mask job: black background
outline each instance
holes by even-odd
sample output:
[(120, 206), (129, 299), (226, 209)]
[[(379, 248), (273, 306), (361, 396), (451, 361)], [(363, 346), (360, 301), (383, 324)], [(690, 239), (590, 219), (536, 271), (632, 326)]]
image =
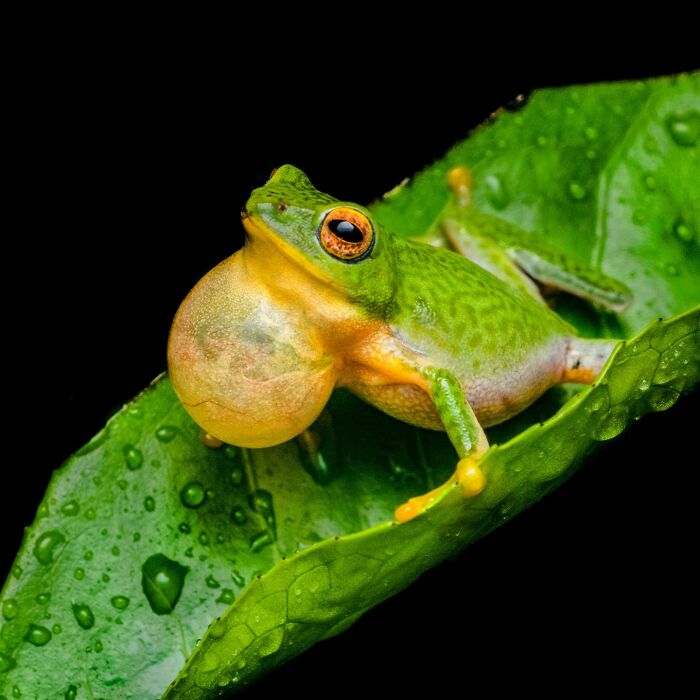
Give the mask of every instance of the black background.
[[(238, 211), (251, 187), (274, 166), (289, 161), (305, 169), (317, 186), (347, 200), (369, 201), (436, 158), (498, 107), (534, 87), (642, 77), (684, 70), (692, 66), (655, 57), (633, 56), (599, 65), (562, 59), (536, 65), (517, 60), (517, 69), (456, 64), (455, 55), (436, 66), (399, 56), (362, 74), (345, 65), (327, 79), (299, 68), (288, 73), (282, 60), (274, 71), (257, 67), (255, 57), (202, 52), (132, 56), (129, 46), (117, 46), (112, 54), (66, 50), (42, 59), (14, 107), (19, 119), (11, 138), (21, 153), (9, 193), (18, 216), (9, 229), (19, 248), (4, 258), (7, 273), (5, 295), (6, 402), (12, 417), (6, 422), (4, 480), (0, 576), (7, 571), (54, 467), (98, 430), (108, 416), (164, 369), (167, 328), (180, 301), (198, 278), (241, 243)], [(679, 632), (689, 623), (696, 546), (689, 533), (694, 506), (688, 493), (691, 467), (698, 459), (682, 451), (698, 403), (685, 398), (669, 413), (648, 417), (606, 448), (557, 493), (369, 614), (341, 637), (322, 644), (261, 682), (245, 694), (304, 691), (309, 697), (324, 697), (335, 688), (407, 695), (452, 683), (466, 696), (480, 679), (492, 689), (637, 688), (682, 683), (687, 670)]]

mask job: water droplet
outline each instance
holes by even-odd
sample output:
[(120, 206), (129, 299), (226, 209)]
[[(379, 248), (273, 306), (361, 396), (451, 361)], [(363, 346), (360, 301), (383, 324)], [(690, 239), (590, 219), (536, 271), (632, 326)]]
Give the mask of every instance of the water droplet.
[(23, 569), (20, 565), (16, 564), (12, 567), (12, 575), (17, 579), (21, 578), (22, 574), (23, 574)]
[(155, 434), (157, 438), (160, 442), (167, 443), (171, 441), (176, 437), (178, 430), (175, 426), (167, 425), (163, 425), (157, 429)]
[(33, 551), (34, 555), (41, 564), (46, 565), (53, 563), (54, 559), (54, 549), (59, 545), (65, 541), (64, 535), (57, 531), (53, 530), (45, 533), (39, 537), (35, 544)]
[(50, 593), (46, 592), (40, 594), (36, 596), (36, 602), (40, 605), (45, 605), (49, 603), (51, 597)]
[(59, 635), (62, 631), (62, 626), (58, 624), (54, 624), (52, 627), (52, 631), (54, 635)]
[(225, 536), (221, 533), (217, 533), (216, 537), (216, 541), (218, 544), (222, 544), (226, 542)]
[(127, 468), (133, 471), (140, 469), (143, 464), (143, 456), (140, 450), (132, 445), (129, 444), (124, 446), (124, 450), (123, 450)]
[(598, 130), (593, 127), (587, 127), (584, 131), (584, 135), (588, 140), (593, 141), (597, 139), (598, 135)]
[(586, 152), (586, 157), (590, 160), (594, 160), (596, 159), (598, 154), (596, 153), (598, 152), (593, 149), (588, 149)]
[(95, 622), (94, 614), (89, 606), (85, 604), (72, 604), (72, 610), (76, 620), (80, 627), (86, 630), (90, 629), (94, 626)]
[(212, 576), (211, 574), (206, 577), (205, 582), (208, 588), (218, 588), (220, 587), (220, 583), (215, 579), (213, 575)]
[(640, 382), (638, 387), (640, 392), (644, 392), (648, 391), (650, 387), (650, 383), (648, 379), (644, 378)]
[(650, 174), (644, 176), (643, 182), (648, 191), (655, 191), (657, 186), (656, 180), (654, 176)]
[(176, 606), (182, 592), (188, 568), (160, 553), (151, 556), (144, 563), (142, 567), (142, 585), (144, 593), (154, 613), (161, 615), (171, 613)]
[(194, 552), (193, 547), (190, 547), (184, 551), (186, 556), (191, 558), (194, 556)]
[(77, 694), (77, 687), (74, 685), (70, 685), (66, 691), (65, 693), (64, 700), (76, 700)]
[(245, 584), (245, 578), (237, 570), (233, 570), (231, 574), (231, 578), (238, 587), (243, 587)]
[(587, 194), (586, 190), (579, 182), (575, 181), (570, 181), (568, 189), (570, 196), (576, 200), (581, 200), (585, 198)]
[(603, 419), (594, 434), (595, 439), (601, 441), (612, 439), (621, 433), (627, 425), (628, 411), (627, 407), (623, 405), (619, 405), (610, 409), (608, 413)]
[(107, 573), (103, 573), (101, 577), (101, 579), (104, 583), (108, 583), (110, 581), (110, 577)]
[(272, 494), (268, 491), (263, 489), (258, 489), (249, 494), (248, 498), (249, 506), (256, 512), (261, 515), (267, 526), (272, 533), (276, 535), (276, 520), (274, 511)]
[(70, 500), (63, 505), (60, 510), (63, 515), (70, 516), (74, 516), (78, 514), (80, 510), (79, 503), (75, 500)]
[(250, 548), (253, 552), (257, 552), (261, 550), (266, 546), (271, 544), (275, 541), (269, 531), (262, 531), (253, 535), (250, 539), (249, 544)]
[(133, 535), (133, 541), (136, 542), (140, 541), (141, 537), (141, 535), (139, 532), (135, 532)]
[(244, 510), (241, 506), (234, 506), (231, 513), (231, 517), (234, 522), (239, 525), (244, 524), (247, 520), (247, 516)]
[(94, 645), (94, 648), (95, 652), (100, 653), (103, 651), (103, 645), (101, 641), (97, 640)]
[(128, 488), (129, 482), (125, 479), (118, 479), (116, 483), (119, 488), (123, 491), (124, 491)]
[(189, 534), (191, 532), (191, 528), (189, 524), (185, 522), (183, 522), (179, 524), (178, 529), (181, 533), (185, 534)]
[(671, 114), (666, 118), (665, 123), (672, 140), (678, 145), (682, 147), (694, 147), (700, 137), (700, 113), (694, 110), (690, 110), (682, 114)]
[(222, 441), (209, 433), (205, 431), (201, 431), (200, 435), (200, 439), (203, 444), (207, 447), (214, 449), (219, 448), (223, 445), (223, 441)]
[(198, 541), (204, 546), (205, 546), (209, 545), (210, 541), (208, 534), (205, 532), (201, 532), (198, 537)]
[(673, 228), (674, 233), (678, 238), (684, 242), (692, 242), (694, 237), (692, 229), (682, 221), (677, 221)]
[(645, 211), (639, 210), (634, 210), (632, 217), (632, 222), (637, 225), (643, 225), (647, 220), (647, 215)]
[(653, 411), (663, 411), (668, 409), (675, 404), (679, 397), (679, 392), (670, 387), (658, 386), (653, 386), (649, 392), (648, 397), (648, 402)]
[(235, 599), (235, 596), (233, 590), (228, 588), (223, 588), (220, 595), (215, 602), (223, 603), (229, 605), (233, 603)]
[(231, 480), (234, 486), (239, 486), (243, 483), (244, 475), (242, 469), (238, 467), (234, 467), (231, 472), (230, 475)]
[(19, 606), (13, 599), (8, 599), (3, 602), (2, 609), (2, 613), (5, 620), (10, 621), (18, 615), (19, 611)]
[(153, 497), (149, 496), (144, 499), (144, 506), (145, 510), (149, 512), (153, 512), (155, 509), (155, 501)]
[(16, 685), (14, 685), (12, 690), (12, 694), (14, 698), (19, 698), (21, 697), (21, 693), (20, 688)]
[(85, 577), (85, 571), (81, 568), (76, 568), (74, 571), (74, 578), (77, 580), (83, 580)]
[(487, 175), (484, 180), (486, 188), (486, 195), (489, 202), (496, 210), (504, 210), (510, 202), (510, 198), (503, 180), (499, 175)]
[(128, 607), (130, 603), (130, 598), (123, 596), (119, 595), (111, 598), (111, 603), (113, 607), (119, 610), (124, 610)]
[(31, 623), (25, 636), (25, 640), (35, 646), (40, 647), (46, 645), (52, 639), (52, 634), (50, 630), (42, 626)]
[(85, 514), (85, 518), (88, 520), (94, 520), (96, 517), (96, 511), (92, 508), (90, 508), (86, 510)]
[(206, 495), (205, 489), (201, 483), (196, 481), (192, 481), (184, 486), (180, 493), (181, 502), (188, 508), (198, 508), (204, 502)]
[(547, 137), (541, 135), (536, 138), (536, 142), (538, 146), (543, 147), (547, 145), (548, 141)]
[(668, 264), (665, 269), (667, 273), (668, 274), (672, 276), (678, 276), (679, 272), (678, 268), (674, 265), (672, 264)]
[(16, 661), (10, 656), (0, 651), (0, 674), (8, 672), (16, 667)]
[(119, 556), (120, 554), (120, 548), (117, 546), (113, 546), (111, 550), (112, 555), (115, 556)]

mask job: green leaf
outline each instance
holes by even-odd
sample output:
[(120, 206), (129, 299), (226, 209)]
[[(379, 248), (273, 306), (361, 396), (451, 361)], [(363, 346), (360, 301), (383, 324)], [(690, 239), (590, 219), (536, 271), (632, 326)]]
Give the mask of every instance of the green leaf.
[[(658, 323), (619, 351), (596, 387), (578, 393), (555, 417), (492, 449), (484, 462), (490, 484), (468, 507), (454, 491), (425, 515), (400, 527), (388, 523), (396, 504), (441, 482), (451, 472), (455, 453), (444, 435), (411, 428), (371, 409), (344, 392), (337, 392), (315, 429), (319, 447), (296, 441), (269, 450), (206, 447), (163, 378), (110, 421), (105, 429), (55, 473), (0, 598), (0, 697), (64, 698), (75, 690), (91, 698), (159, 697), (192, 654), (169, 698), (208, 698), (244, 684), (324, 637), (340, 632), (369, 608), (406, 586), (422, 572), (521, 511), (569, 476), (597, 441), (614, 438), (631, 421), (651, 410), (664, 410), (699, 380), (698, 310), (667, 323)], [(696, 122), (700, 77), (696, 74), (675, 79), (539, 91), (520, 112), (503, 114), (374, 209), (384, 221), (406, 235), (424, 231), (438, 214), (446, 199), (445, 173), (453, 164), (474, 167), (477, 205), (544, 235), (583, 261), (592, 261), (632, 286), (636, 302), (620, 320), (569, 300), (559, 308), (589, 334), (628, 334), (653, 318), (680, 312), (698, 302), (700, 277), (699, 213), (692, 204), (700, 195)], [(559, 390), (548, 394), (529, 411), (489, 433), (499, 443), (554, 413), (568, 393)]]

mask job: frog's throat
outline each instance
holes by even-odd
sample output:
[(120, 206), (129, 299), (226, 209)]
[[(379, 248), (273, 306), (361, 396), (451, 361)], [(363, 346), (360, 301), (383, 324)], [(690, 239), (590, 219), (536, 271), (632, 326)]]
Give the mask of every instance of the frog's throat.
[[(269, 269), (271, 261), (269, 259), (270, 246), (290, 262), (312, 277), (329, 286), (337, 287), (337, 281), (325, 273), (294, 246), (288, 242), (252, 213), (247, 213), (242, 219), (244, 227), (250, 238), (243, 249), (247, 258)], [(259, 242), (265, 245), (255, 245)]]

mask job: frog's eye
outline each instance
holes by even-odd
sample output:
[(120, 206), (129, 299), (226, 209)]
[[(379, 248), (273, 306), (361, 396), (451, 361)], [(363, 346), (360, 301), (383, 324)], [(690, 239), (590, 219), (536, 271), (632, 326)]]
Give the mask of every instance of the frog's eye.
[(360, 211), (347, 207), (339, 207), (327, 213), (319, 229), (319, 239), (325, 251), (335, 257), (348, 262), (356, 262), (368, 255), (374, 243), (374, 229), (368, 218)]

